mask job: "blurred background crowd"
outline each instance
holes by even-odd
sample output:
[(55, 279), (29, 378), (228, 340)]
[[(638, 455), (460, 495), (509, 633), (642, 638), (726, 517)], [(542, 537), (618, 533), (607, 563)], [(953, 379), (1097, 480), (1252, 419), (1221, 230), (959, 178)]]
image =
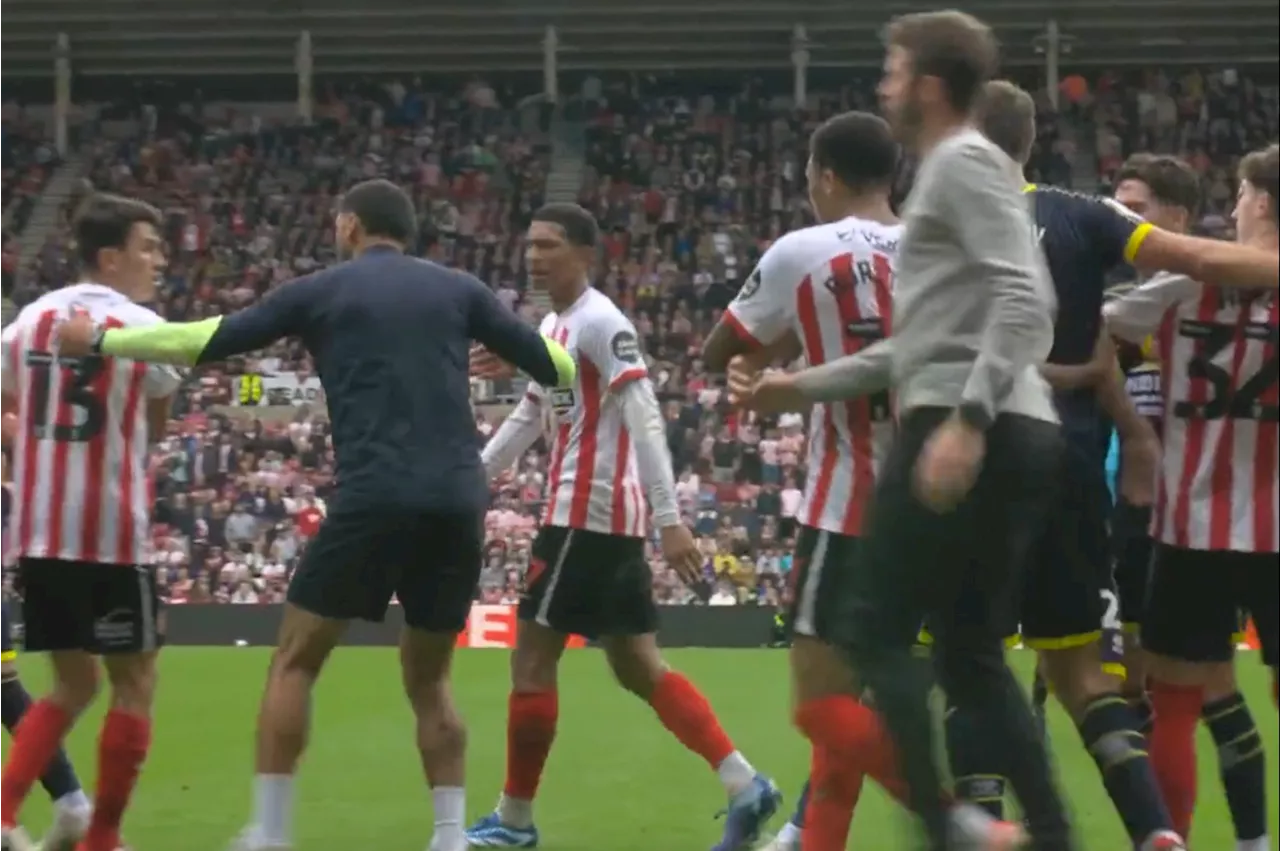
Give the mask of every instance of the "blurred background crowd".
[[(525, 288), (522, 235), (531, 212), (546, 199), (576, 200), (596, 213), (604, 233), (594, 283), (633, 317), (665, 412), (682, 510), (706, 553), (704, 582), (686, 587), (654, 557), (654, 594), (662, 604), (775, 605), (785, 600), (795, 517), (807, 475), (804, 418), (737, 416), (698, 359), (702, 341), (763, 251), (783, 233), (812, 223), (804, 181), (807, 135), (821, 120), (843, 109), (874, 109), (874, 78), (850, 74), (842, 86), (807, 96), (803, 107), (755, 77), (709, 87), (696, 76), (590, 78), (569, 105), (527, 99), (477, 78), (441, 89), (411, 77), (320, 85), (310, 123), (249, 103), (214, 102), (192, 88), (148, 91), (81, 109), (74, 139), (60, 157), (30, 105), (4, 104), (4, 288), (7, 310), (74, 279), (66, 224), (80, 197), (96, 188), (142, 197), (164, 210), (170, 254), (158, 310), (170, 319), (186, 320), (234, 310), (291, 278), (334, 261), (332, 213), (341, 189), (359, 179), (384, 175), (407, 187), (419, 206), (419, 253), (476, 274), (532, 323), (548, 308), (544, 297)], [(170, 602), (263, 603), (281, 601), (291, 571), (323, 517), (334, 473), (322, 391), (301, 346), (284, 342), (256, 357), (196, 371), (183, 389), (154, 455), (156, 559), (164, 567)], [(1136, 150), (1183, 155), (1203, 176), (1206, 199), (1199, 229), (1229, 238), (1235, 159), (1277, 136), (1277, 80), (1234, 69), (1130, 69), (1067, 76), (1054, 94), (1028, 79), (1040, 102), (1040, 139), (1027, 178), (1101, 193), (1124, 158)], [(547, 468), (546, 446), (538, 445), (494, 486), (487, 561), (478, 595), (486, 602), (515, 602), (538, 518)], [(478, 439), (492, 433), (509, 409), (514, 388), (476, 384)]]

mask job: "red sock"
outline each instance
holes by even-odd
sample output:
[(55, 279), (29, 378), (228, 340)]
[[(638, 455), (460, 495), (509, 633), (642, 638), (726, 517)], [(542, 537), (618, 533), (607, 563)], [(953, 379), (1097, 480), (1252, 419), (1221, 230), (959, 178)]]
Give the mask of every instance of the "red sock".
[(734, 745), (722, 728), (708, 701), (690, 681), (680, 674), (668, 670), (658, 682), (649, 702), (662, 724), (688, 749), (702, 757), (713, 769), (717, 769), (723, 761), (735, 751)]
[(810, 780), (810, 794), (804, 817), (801, 840), (801, 851), (843, 851), (846, 846), (853, 813), (863, 784), (863, 774), (851, 763), (835, 752), (815, 746), (812, 753)]
[(148, 752), (151, 738), (151, 719), (112, 708), (106, 715), (99, 740), (99, 763), (96, 793), (90, 825), (84, 841), (84, 851), (115, 851), (121, 844), (120, 835), (121, 823)]
[(868, 775), (905, 806), (909, 800), (907, 788), (898, 771), (896, 751), (891, 738), (874, 711), (850, 695), (834, 695), (805, 702), (796, 712), (796, 724), (815, 746), (839, 754), (862, 774)]
[(15, 825), (20, 810), (33, 784), (44, 772), (57, 751), (73, 720), (71, 715), (48, 700), (40, 700), (30, 707), (14, 731), (0, 783), (0, 822), (7, 827)]
[(1197, 769), (1195, 747), (1195, 736), (1203, 705), (1203, 690), (1199, 687), (1179, 686), (1153, 681), (1150, 687), (1150, 697), (1154, 710), (1154, 721), (1149, 739), (1150, 762), (1175, 828), (1184, 837), (1189, 834), (1197, 793)]
[(556, 691), (512, 692), (509, 698), (507, 741), (507, 772), (504, 793), (508, 798), (532, 802), (536, 794), (544, 768), (556, 734), (558, 715), (558, 695)]

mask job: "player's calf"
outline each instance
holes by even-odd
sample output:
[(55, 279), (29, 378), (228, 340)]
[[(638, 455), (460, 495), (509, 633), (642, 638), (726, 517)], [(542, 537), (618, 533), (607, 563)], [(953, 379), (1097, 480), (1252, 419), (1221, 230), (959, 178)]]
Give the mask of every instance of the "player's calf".
[[(88, 653), (77, 651), (58, 651), (50, 653), (54, 683), (49, 697), (36, 702), (24, 711), (21, 722), (13, 729), (13, 742), (8, 752), (0, 787), (0, 826), (15, 827), (20, 810), (34, 782), (44, 774), (59, 750), (62, 740), (77, 718), (91, 703), (98, 689), (98, 671), (96, 662)], [(10, 686), (10, 696), (15, 694)]]
[(669, 668), (663, 660), (654, 633), (642, 635), (604, 637), (602, 642), (611, 670), (622, 687), (648, 703), (666, 728), (687, 748), (702, 757), (716, 771), (731, 797), (749, 788), (757, 773), (737, 750), (721, 726), (706, 698), (687, 678)]
[(612, 671), (622, 687), (648, 702), (662, 724), (686, 748), (704, 759), (717, 774), (729, 798), (724, 836), (715, 851), (737, 851), (758, 839), (761, 828), (780, 806), (781, 796), (774, 784), (754, 769), (725, 732), (705, 696), (684, 676), (668, 668), (661, 656), (654, 632), (640, 634), (605, 636), (602, 643)]
[(251, 826), (240, 840), (248, 850), (286, 848), (291, 845), (294, 774), (309, 734), (311, 692), (325, 662), (345, 630), (347, 621), (319, 616), (291, 602), (286, 603), (259, 713), (255, 761), (254, 804)]
[[(859, 687), (855, 673), (844, 657), (829, 644), (809, 635), (797, 634), (793, 638), (790, 654), (794, 722), (812, 745), (810, 784), (818, 792), (810, 800), (803, 827), (806, 845), (817, 849), (844, 848), (869, 761), (877, 762), (875, 751), (888, 747), (888, 741), (873, 711), (858, 701)], [(896, 776), (877, 779), (897, 785), (889, 791), (900, 796), (904, 793)]]
[(1106, 670), (1100, 641), (1092, 640), (1085, 643), (1041, 652), (1041, 667), (1053, 692), (1074, 720), (1086, 748), (1099, 767), (1105, 787), (1136, 846), (1175, 827), (1161, 795), (1148, 755), (1146, 738), (1139, 731), (1141, 722), (1121, 692), (1121, 679)]
[(400, 648), (404, 687), (416, 719), (416, 740), (425, 774), (432, 790), (434, 823), (432, 851), (460, 851), (467, 846), (464, 831), (466, 730), (453, 702), (448, 677), (457, 635), (447, 632), (439, 633), (407, 628), (401, 634)]
[(1126, 674), (1121, 691), (1133, 712), (1138, 725), (1137, 730), (1147, 737), (1151, 732), (1154, 715), (1154, 711), (1147, 688), (1148, 674), (1148, 660), (1137, 633), (1136, 625), (1125, 624), (1123, 662)]
[(518, 627), (516, 647), (511, 657), (512, 690), (509, 699), (507, 726), (507, 761), (504, 787), (493, 818), (481, 821), (468, 831), (474, 843), (483, 838), (495, 847), (530, 847), (538, 841), (533, 818), (533, 804), (548, 757), (556, 736), (558, 720), (558, 666), (568, 641), (566, 634), (542, 625), (531, 619), (521, 618)]
[(983, 745), (981, 735), (975, 734), (973, 713), (963, 711), (949, 700), (944, 715), (945, 743), (953, 780), (954, 795), (961, 801), (974, 805), (995, 819), (1003, 819), (1006, 791), (1005, 766), (999, 764), (996, 754)]
[(122, 821), (149, 750), (151, 738), (151, 717), (156, 681), (156, 652), (114, 654), (103, 657), (111, 688), (111, 706), (104, 719), (99, 740), (99, 762), (95, 804), (84, 841), (85, 851), (115, 851), (121, 844), (120, 834)]
[(1202, 710), (1202, 717), (1212, 736), (1217, 750), (1220, 776), (1235, 830), (1238, 846), (1249, 851), (1266, 848), (1267, 816), (1265, 750), (1259, 731), (1242, 694), (1234, 691), (1227, 695), (1205, 700)]
[[(89, 801), (64, 751), (60, 749), (55, 755), (40, 780), (59, 812), (88, 813)], [(3, 665), (2, 680), (0, 686), (0, 708), (4, 727), (12, 734), (32, 704), (32, 700), (18, 677), (16, 667), (6, 661)]]

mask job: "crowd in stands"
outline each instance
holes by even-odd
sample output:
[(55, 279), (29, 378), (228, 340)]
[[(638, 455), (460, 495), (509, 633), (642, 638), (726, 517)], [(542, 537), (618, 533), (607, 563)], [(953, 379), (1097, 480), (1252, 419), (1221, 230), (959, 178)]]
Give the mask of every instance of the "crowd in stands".
[(59, 161), (56, 150), (39, 128), (26, 125), (16, 113), (11, 121), (6, 109), (3, 134), (0, 146), (2, 165), (2, 201), (3, 217), (3, 291), (6, 295), (11, 292), (16, 272), (16, 234), (24, 229), (36, 201)]
[[(777, 604), (786, 598), (791, 542), (805, 477), (805, 421), (799, 414), (765, 419), (733, 413), (697, 356), (704, 338), (764, 250), (780, 235), (811, 222), (804, 181), (806, 135), (827, 116), (851, 108), (872, 108), (873, 85), (850, 85), (795, 112), (749, 82), (734, 97), (648, 90), (633, 81), (604, 86), (586, 104), (586, 165), (578, 200), (598, 216), (604, 236), (595, 284), (634, 317), (666, 415), (680, 503), (706, 554), (705, 581), (688, 588), (654, 555), (654, 592), (660, 603)], [(111, 190), (144, 198), (164, 210), (170, 251), (159, 310), (171, 320), (193, 319), (236, 309), (290, 278), (333, 261), (332, 211), (343, 186), (371, 176), (389, 176), (408, 188), (419, 206), (422, 252), (475, 273), (532, 322), (541, 316), (524, 289), (522, 234), (530, 213), (543, 201), (552, 141), (547, 112), (533, 114), (481, 82), (445, 97), (397, 84), (323, 93), (312, 126), (273, 124), (246, 114), (201, 115), (192, 110), (160, 117), (143, 133), (87, 149), (90, 166), (82, 191)], [(155, 542), (172, 601), (276, 602), (282, 598), (292, 568), (322, 519), (334, 477), (322, 397), (304, 392), (316, 384), (304, 351), (286, 341), (255, 357), (199, 371), (182, 391), (154, 461), (157, 501)], [(1086, 90), (1064, 91), (1059, 112), (1041, 91), (1040, 137), (1029, 178), (1084, 188), (1095, 171), (1102, 188), (1128, 153), (1151, 149), (1183, 154), (1206, 176), (1205, 229), (1228, 232), (1235, 158), (1277, 135), (1277, 90), (1234, 71), (1102, 74)], [(495, 486), (480, 600), (514, 603), (540, 514), (547, 450), (540, 444)], [(65, 226), (24, 262), (15, 297), (21, 302), (72, 277)], [(14, 134), (17, 193), (36, 192), (49, 160)], [(477, 428), (482, 437), (496, 429), (503, 411), (478, 404)], [(266, 376), (268, 407), (236, 405), (260, 399), (238, 376)], [(10, 126), (5, 124), (5, 205), (10, 205)]]

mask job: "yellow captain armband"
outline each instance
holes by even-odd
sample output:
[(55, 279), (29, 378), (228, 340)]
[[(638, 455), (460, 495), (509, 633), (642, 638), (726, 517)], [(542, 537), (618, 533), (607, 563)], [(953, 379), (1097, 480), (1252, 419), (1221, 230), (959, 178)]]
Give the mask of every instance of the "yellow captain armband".
[(1152, 356), (1154, 349), (1154, 336), (1148, 336), (1143, 342), (1140, 350), (1144, 361), (1148, 361), (1152, 360)]
[(1141, 222), (1130, 235), (1124, 247), (1124, 257), (1126, 261), (1130, 263), (1134, 262), (1135, 258), (1143, 243), (1154, 229), (1153, 225), (1147, 222)]
[(544, 334), (542, 336), (544, 343), (556, 369), (557, 375), (557, 388), (567, 388), (572, 386), (576, 378), (576, 364), (573, 358), (561, 344)]

